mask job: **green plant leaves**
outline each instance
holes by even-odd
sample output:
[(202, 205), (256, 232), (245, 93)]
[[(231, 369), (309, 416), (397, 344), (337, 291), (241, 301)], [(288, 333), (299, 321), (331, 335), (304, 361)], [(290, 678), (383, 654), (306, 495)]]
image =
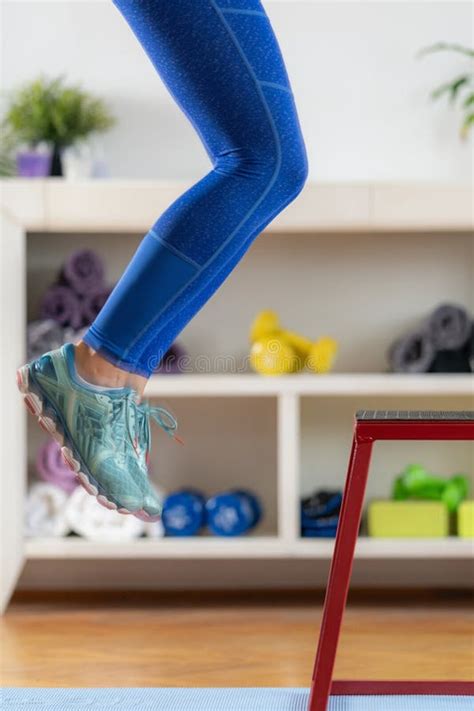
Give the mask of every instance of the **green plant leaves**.
[[(474, 124), (474, 114), (471, 109), (474, 105), (474, 63), (473, 61), (470, 71), (457, 77), (450, 82), (445, 83), (434, 90), (431, 94), (431, 98), (435, 100), (446, 95), (453, 105), (458, 99), (461, 103), (461, 108), (465, 113), (461, 127), (461, 137), (466, 138)], [(455, 52), (474, 60), (474, 50), (455, 43), (448, 43), (441, 42), (421, 50), (418, 54), (419, 57), (442, 51)], [(464, 97), (466, 90), (470, 92)]]
[(440, 42), (433, 45), (423, 49), (419, 51), (418, 56), (422, 57), (426, 55), (442, 51), (446, 51), (455, 52), (462, 54), (466, 56), (474, 59), (474, 49), (467, 48), (461, 45), (454, 43), (450, 43)]
[(461, 128), (461, 135), (464, 139), (468, 136), (469, 132), (474, 126), (474, 112), (465, 116), (465, 118)]
[(466, 97), (462, 105), (464, 107), (463, 108), (467, 109), (472, 106), (474, 106), (474, 92), (472, 93)]
[(432, 98), (436, 99), (447, 93), (451, 102), (455, 101), (460, 89), (470, 83), (471, 77), (468, 75), (464, 75), (459, 77), (451, 82), (444, 84), (432, 92)]
[(4, 125), (16, 137), (17, 141), (35, 145), (43, 141), (62, 146), (70, 145), (94, 132), (105, 131), (116, 122), (103, 101), (74, 86), (67, 86), (63, 77), (48, 80), (42, 76), (19, 89), (14, 96), (4, 119)]

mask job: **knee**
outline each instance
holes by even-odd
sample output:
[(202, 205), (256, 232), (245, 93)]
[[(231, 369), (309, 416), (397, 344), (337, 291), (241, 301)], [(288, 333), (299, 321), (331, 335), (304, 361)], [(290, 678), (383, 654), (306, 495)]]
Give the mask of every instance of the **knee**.
[(281, 190), (287, 203), (295, 199), (302, 191), (306, 183), (308, 176), (308, 163), (307, 156), (304, 144), (300, 143), (283, 150), (280, 178), (282, 188)]
[(227, 150), (218, 155), (214, 164), (214, 171), (225, 176), (264, 183), (269, 181), (277, 168), (278, 164), (278, 156), (276, 152), (263, 147), (249, 146), (245, 145)]
[(214, 170), (222, 175), (237, 177), (244, 181), (256, 181), (264, 185), (273, 184), (272, 192), (277, 199), (286, 205), (299, 195), (305, 184), (308, 176), (308, 162), (304, 144), (301, 140), (291, 141), (287, 140), (281, 143), (279, 147), (263, 148), (245, 146), (226, 151), (218, 156), (214, 165)]

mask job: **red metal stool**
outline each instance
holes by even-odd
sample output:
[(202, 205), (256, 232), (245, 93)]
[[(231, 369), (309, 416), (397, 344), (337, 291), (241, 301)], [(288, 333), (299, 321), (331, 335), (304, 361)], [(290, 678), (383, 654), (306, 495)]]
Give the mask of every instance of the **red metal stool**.
[(474, 682), (454, 683), (434, 682), (419, 683), (359, 682), (332, 682), (335, 659), (348, 592), (355, 550), (360, 524), (373, 443), (378, 440), (474, 440), (474, 412), (360, 411), (356, 414), (354, 433), (343, 500), (326, 594), (322, 623), (314, 668), (308, 711), (326, 711), (330, 693), (341, 695), (348, 694), (437, 694), (474, 694)]

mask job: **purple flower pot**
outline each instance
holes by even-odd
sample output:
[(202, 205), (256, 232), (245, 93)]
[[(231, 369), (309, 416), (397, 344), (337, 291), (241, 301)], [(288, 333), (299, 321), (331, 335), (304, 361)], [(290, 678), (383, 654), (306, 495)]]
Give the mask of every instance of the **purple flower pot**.
[(37, 151), (33, 149), (18, 152), (16, 158), (18, 175), (21, 177), (45, 177), (49, 176), (51, 167), (51, 153), (46, 151)]

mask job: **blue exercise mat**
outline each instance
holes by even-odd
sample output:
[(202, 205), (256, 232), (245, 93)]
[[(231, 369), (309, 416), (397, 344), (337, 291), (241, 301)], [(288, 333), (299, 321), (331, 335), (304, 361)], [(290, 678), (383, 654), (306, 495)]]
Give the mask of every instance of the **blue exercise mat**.
[[(213, 689), (151, 688), (71, 689), (7, 688), (0, 691), (0, 709), (10, 711), (63, 711), (85, 709), (89, 711), (130, 711), (134, 710), (153, 711), (306, 711), (309, 692), (303, 688), (233, 688)], [(329, 711), (473, 711), (473, 697), (461, 696), (335, 696), (330, 700)]]

